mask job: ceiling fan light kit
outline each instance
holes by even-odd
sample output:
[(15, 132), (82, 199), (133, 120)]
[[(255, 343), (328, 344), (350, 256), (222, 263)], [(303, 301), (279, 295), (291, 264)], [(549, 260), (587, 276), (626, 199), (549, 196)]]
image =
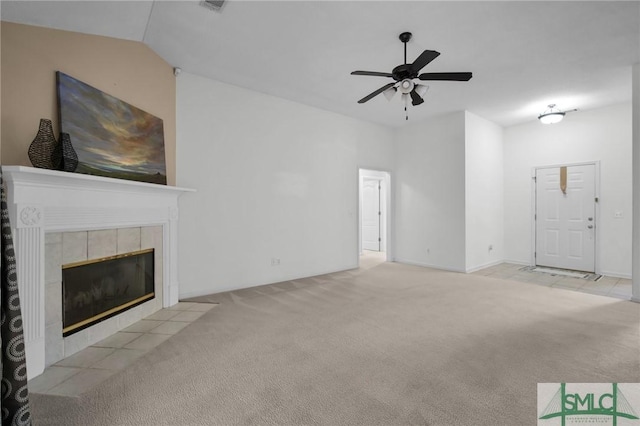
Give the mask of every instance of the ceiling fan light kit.
[(384, 96), (386, 97), (388, 101), (391, 101), (392, 99), (395, 95), (397, 91), (397, 88), (395, 87), (390, 87), (383, 92)]
[[(398, 90), (401, 92), (403, 101), (405, 105), (405, 111), (406, 113), (410, 97), (412, 106), (421, 105), (424, 101), (423, 97), (429, 89), (429, 86), (418, 84), (412, 80), (417, 79), (423, 81), (469, 81), (472, 77), (472, 72), (457, 72), (425, 73), (419, 74), (420, 70), (440, 55), (438, 51), (428, 50), (423, 51), (413, 63), (407, 64), (407, 43), (411, 40), (412, 34), (409, 32), (404, 32), (399, 35), (400, 40), (404, 45), (404, 63), (394, 68), (391, 73), (368, 71), (353, 71), (351, 75), (358, 75), (384, 77), (394, 78), (395, 83), (389, 83), (366, 96), (358, 101), (358, 103), (364, 103), (381, 93), (390, 101)], [(408, 120), (408, 114), (405, 113), (406, 120)]]
[(409, 79), (404, 79), (400, 84), (400, 91), (404, 94), (408, 94), (412, 91), (414, 87), (414, 83)]
[(226, 1), (227, 0), (201, 0), (200, 4), (205, 7), (211, 10), (218, 12), (220, 12)]
[(403, 102), (405, 111), (406, 111), (409, 104), (409, 98), (410, 100), (409, 94), (405, 93), (404, 92), (401, 96), (402, 102)]
[(419, 95), (423, 97), (427, 92), (429, 90), (429, 86), (417, 84), (416, 85), (415, 89), (418, 94)]

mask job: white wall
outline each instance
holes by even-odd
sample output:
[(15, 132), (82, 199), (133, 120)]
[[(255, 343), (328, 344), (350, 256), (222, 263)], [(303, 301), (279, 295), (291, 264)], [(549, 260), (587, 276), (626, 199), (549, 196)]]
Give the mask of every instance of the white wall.
[[(569, 113), (562, 122), (554, 125), (543, 125), (537, 121), (507, 128), (504, 132), (504, 173), (505, 257), (508, 261), (530, 263), (532, 251), (532, 168), (542, 166), (568, 164), (600, 160), (600, 201), (598, 205), (598, 250), (596, 269), (601, 273), (614, 276), (631, 277), (631, 243), (632, 194), (631, 155), (632, 126), (631, 103), (624, 103), (594, 110)], [(613, 218), (616, 211), (622, 212), (623, 218)]]
[(396, 134), (396, 148), (395, 210), (396, 224), (395, 230), (396, 242), (395, 249), (396, 261), (451, 270), (462, 271), (466, 270), (465, 259), (465, 112), (457, 112), (399, 129)]
[(470, 272), (502, 262), (504, 257), (503, 176), (503, 128), (470, 112), (465, 112), (465, 131), (465, 170), (466, 248), (466, 271)]
[[(394, 165), (393, 132), (386, 128), (182, 72), (177, 81), (177, 186), (196, 188), (198, 192), (181, 197), (180, 244), (180, 296), (186, 297), (263, 284), (357, 267), (358, 262), (358, 167), (392, 170)], [(272, 266), (272, 258), (280, 259), (280, 265)]]

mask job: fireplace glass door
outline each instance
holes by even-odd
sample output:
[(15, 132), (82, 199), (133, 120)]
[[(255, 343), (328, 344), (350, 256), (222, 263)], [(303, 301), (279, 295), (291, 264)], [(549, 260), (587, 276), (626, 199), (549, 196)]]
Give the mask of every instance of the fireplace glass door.
[(142, 303), (155, 297), (154, 290), (154, 250), (150, 249), (109, 257), (63, 265), (62, 269), (63, 323), (63, 336), (67, 336), (72, 334)]

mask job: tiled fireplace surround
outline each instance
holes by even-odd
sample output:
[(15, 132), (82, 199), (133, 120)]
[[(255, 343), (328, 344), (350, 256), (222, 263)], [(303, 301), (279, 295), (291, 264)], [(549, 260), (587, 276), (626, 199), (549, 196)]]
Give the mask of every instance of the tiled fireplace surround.
[[(162, 308), (163, 282), (163, 234), (162, 226), (139, 227), (45, 234), (45, 366), (48, 366), (110, 336)], [(154, 286), (155, 298), (131, 309), (64, 338), (62, 334), (62, 265), (75, 262), (106, 257), (151, 248), (155, 249), (154, 267), (155, 287)]]
[[(175, 305), (178, 301), (177, 257), (178, 199), (187, 189), (19, 166), (3, 166), (3, 176), (7, 184), (8, 204), (16, 252), (17, 271), (24, 324), (25, 347), (29, 380), (41, 374), (45, 367), (79, 351), (130, 325), (164, 307)], [(62, 316), (61, 265), (77, 261), (100, 258), (147, 248), (155, 248), (155, 298), (70, 336), (62, 338)]]

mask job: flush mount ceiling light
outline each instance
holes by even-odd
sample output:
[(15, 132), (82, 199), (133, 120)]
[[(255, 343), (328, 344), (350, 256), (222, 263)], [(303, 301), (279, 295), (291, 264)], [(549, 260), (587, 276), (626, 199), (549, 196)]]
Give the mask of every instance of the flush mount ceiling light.
[(554, 124), (560, 122), (564, 117), (567, 112), (573, 112), (578, 110), (576, 109), (566, 111), (562, 111), (556, 108), (556, 104), (549, 104), (548, 109), (538, 116), (541, 123), (546, 124)]

